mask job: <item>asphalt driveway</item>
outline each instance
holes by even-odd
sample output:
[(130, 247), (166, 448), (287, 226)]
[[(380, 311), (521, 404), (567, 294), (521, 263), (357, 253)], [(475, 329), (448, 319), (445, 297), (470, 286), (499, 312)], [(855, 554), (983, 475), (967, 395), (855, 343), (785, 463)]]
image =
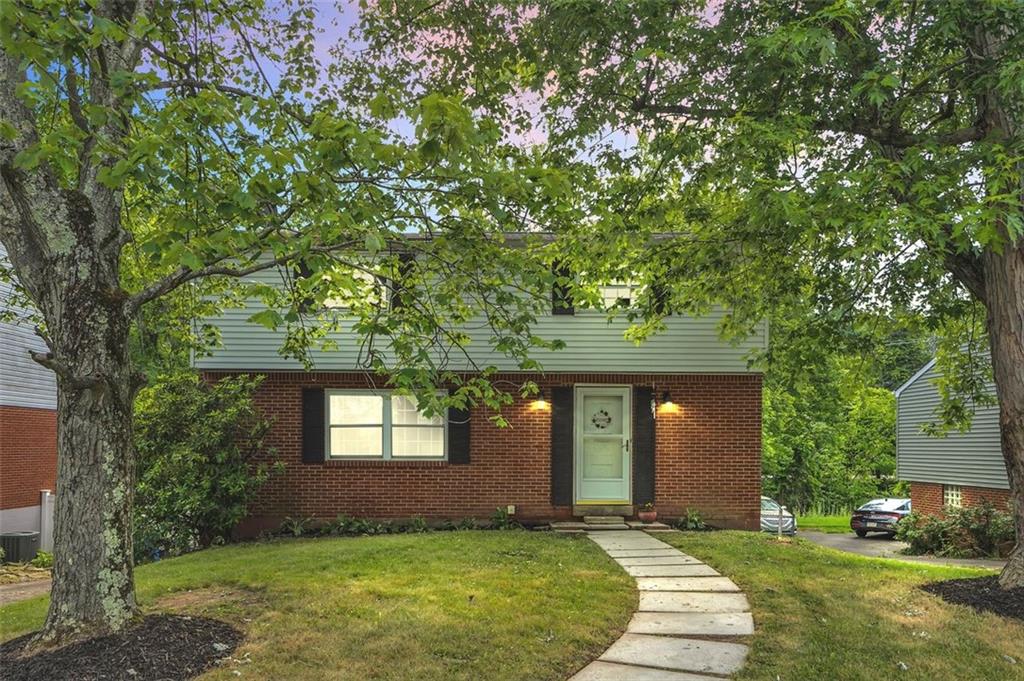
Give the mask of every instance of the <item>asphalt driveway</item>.
[(859, 555), (938, 565), (984, 568), (996, 570), (1001, 570), (1005, 565), (1005, 561), (982, 559), (960, 559), (925, 556), (909, 556), (898, 553), (908, 545), (879, 534), (870, 534), (862, 539), (852, 533), (846, 534), (832, 534), (810, 531), (799, 531), (797, 536), (823, 546)]

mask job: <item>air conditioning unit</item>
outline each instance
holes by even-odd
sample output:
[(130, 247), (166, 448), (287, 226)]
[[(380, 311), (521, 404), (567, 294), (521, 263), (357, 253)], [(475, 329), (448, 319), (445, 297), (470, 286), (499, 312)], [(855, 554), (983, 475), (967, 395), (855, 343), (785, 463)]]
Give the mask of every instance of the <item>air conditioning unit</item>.
[(0, 534), (0, 545), (4, 553), (4, 561), (21, 563), (28, 562), (35, 558), (39, 550), (40, 540), (40, 533), (36, 531), (20, 531), (18, 532), (8, 532)]

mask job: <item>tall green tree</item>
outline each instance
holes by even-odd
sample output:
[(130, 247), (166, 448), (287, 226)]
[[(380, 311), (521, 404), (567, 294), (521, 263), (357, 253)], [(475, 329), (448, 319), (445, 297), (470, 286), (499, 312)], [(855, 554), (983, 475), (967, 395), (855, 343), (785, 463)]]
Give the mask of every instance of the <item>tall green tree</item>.
[[(722, 0), (563, 1), (509, 0), (404, 1), (377, 3), (366, 16), (363, 32), (384, 68), (359, 84), (403, 82), (408, 87), (467, 93), (467, 102), (498, 117), (513, 134), (541, 127), (547, 138), (546, 154), (577, 172), (590, 218), (571, 228), (560, 243), (582, 269), (615, 268), (670, 283), (669, 308), (698, 311), (719, 302), (734, 310), (728, 331), (741, 333), (757, 320), (801, 299), (821, 312), (808, 337), (836, 336), (850, 315), (873, 307), (926, 315), (940, 328), (980, 310), (994, 372), (1004, 455), (1013, 498), (1019, 542), (999, 580), (1004, 587), (1024, 586), (1024, 145), (1024, 5), (1014, 0), (949, 0), (935, 3), (898, 0)], [(677, 238), (651, 239), (665, 231)]]
[[(8, 0), (0, 4), (0, 239), (9, 254), (11, 274), (39, 312), (39, 333), (50, 349), (34, 359), (55, 372), (58, 385), (58, 462), (54, 576), (50, 608), (39, 640), (55, 643), (124, 628), (137, 613), (133, 581), (131, 521), (135, 475), (132, 439), (134, 398), (144, 378), (132, 341), (145, 345), (165, 312), (178, 319), (246, 295), (263, 297), (269, 308), (252, 321), (289, 331), (282, 352), (302, 358), (339, 321), (323, 310), (326, 300), (346, 299), (367, 370), (386, 372), (398, 389), (418, 392), (427, 410), (444, 406), (430, 386), (442, 381), (456, 386), (444, 400), (461, 406), (472, 401), (498, 406), (507, 398), (488, 385), (487, 370), (467, 380), (450, 371), (448, 358), (462, 354), (467, 339), (459, 330), (470, 318), (491, 328), (493, 346), (531, 368), (529, 349), (552, 344), (529, 333), (536, 312), (546, 305), (551, 276), (544, 245), (527, 240), (506, 249), (506, 232), (571, 217), (569, 187), (561, 175), (504, 143), (498, 126), (475, 119), (459, 95), (411, 97), (396, 89), (368, 101), (354, 93), (338, 65), (317, 61), (315, 4), (307, 0), (284, 3), (138, 0)], [(291, 283), (284, 288), (244, 283), (246, 276), (271, 268), (282, 270)]]

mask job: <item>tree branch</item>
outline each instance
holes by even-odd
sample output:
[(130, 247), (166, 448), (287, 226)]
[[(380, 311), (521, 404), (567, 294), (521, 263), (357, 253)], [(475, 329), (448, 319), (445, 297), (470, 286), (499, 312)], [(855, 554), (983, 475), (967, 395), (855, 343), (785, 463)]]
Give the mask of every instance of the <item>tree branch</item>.
[(103, 383), (103, 377), (98, 374), (86, 376), (75, 375), (68, 367), (54, 357), (52, 353), (45, 353), (29, 350), (29, 354), (34, 361), (57, 374), (62, 383), (73, 389), (87, 389)]
[[(845, 122), (835, 119), (822, 119), (812, 123), (811, 128), (816, 131), (859, 135), (880, 144), (900, 148), (906, 148), (931, 144), (943, 146), (956, 146), (969, 142), (979, 141), (985, 137), (985, 131), (980, 125), (972, 125), (945, 133), (923, 134), (910, 133), (898, 128), (893, 129), (860, 120)], [(750, 116), (756, 119), (764, 119), (777, 115), (777, 112), (755, 111), (681, 105), (646, 104), (641, 98), (633, 102), (633, 111), (658, 115), (680, 116), (703, 121), (708, 120), (720, 120), (743, 115)]]
[[(188, 282), (207, 277), (220, 276), (239, 278), (294, 261), (302, 254), (297, 251), (269, 260), (261, 261), (245, 267), (235, 267), (221, 264), (227, 256), (198, 269), (182, 267), (133, 295), (127, 300), (126, 309), (129, 317), (133, 317), (144, 304), (174, 290)], [(310, 248), (308, 252), (314, 254), (328, 254), (341, 249), (350, 247), (356, 242), (343, 242), (336, 245)]]
[(178, 87), (190, 87), (196, 89), (203, 89), (219, 91), (225, 94), (229, 94), (242, 97), (260, 98), (262, 95), (236, 87), (193, 78), (180, 78), (160, 81), (156, 83), (142, 87), (143, 90), (153, 90), (172, 89)]

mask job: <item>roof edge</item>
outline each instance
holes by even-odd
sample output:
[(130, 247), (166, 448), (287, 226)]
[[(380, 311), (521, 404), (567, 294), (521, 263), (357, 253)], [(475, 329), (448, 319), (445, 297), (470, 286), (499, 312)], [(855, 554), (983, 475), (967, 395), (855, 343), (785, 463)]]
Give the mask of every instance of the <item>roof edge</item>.
[(938, 358), (933, 358), (920, 369), (909, 379), (902, 385), (893, 392), (897, 400), (903, 392), (936, 364)]

